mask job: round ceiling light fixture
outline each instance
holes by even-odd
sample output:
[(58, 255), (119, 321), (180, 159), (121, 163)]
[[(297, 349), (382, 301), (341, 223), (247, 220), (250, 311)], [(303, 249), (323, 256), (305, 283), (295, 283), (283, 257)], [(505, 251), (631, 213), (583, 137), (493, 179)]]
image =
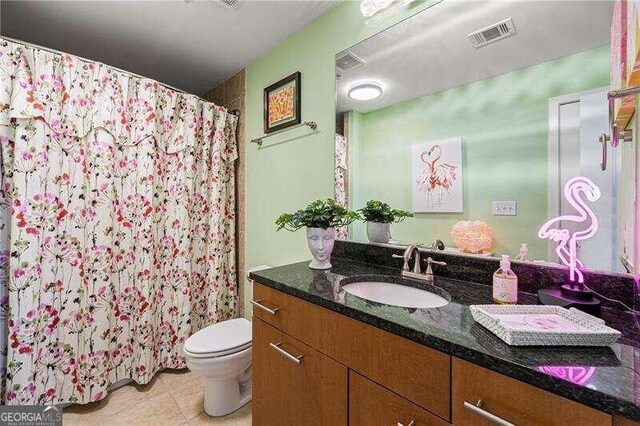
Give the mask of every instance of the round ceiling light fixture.
[(351, 99), (361, 101), (365, 101), (372, 100), (378, 98), (383, 95), (383, 90), (379, 83), (371, 81), (366, 81), (362, 82), (358, 82), (352, 85), (348, 90), (347, 96)]

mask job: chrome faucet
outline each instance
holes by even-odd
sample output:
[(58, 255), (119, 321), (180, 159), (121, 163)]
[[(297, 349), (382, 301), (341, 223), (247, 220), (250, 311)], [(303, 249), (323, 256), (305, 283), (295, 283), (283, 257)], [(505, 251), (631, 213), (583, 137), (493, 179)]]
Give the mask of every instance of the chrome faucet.
[(416, 253), (413, 270), (414, 273), (421, 274), (420, 257), (420, 253), (418, 249), (416, 244), (410, 244), (406, 249), (403, 255), (392, 254), (392, 257), (396, 258), (400, 258), (404, 260), (404, 264), (402, 270), (404, 272), (409, 272), (409, 262), (413, 256), (414, 252)]
[[(441, 262), (435, 261), (430, 257), (427, 258), (427, 268), (426, 273), (423, 274), (421, 268), (421, 255), (416, 244), (411, 244), (406, 249), (403, 255), (392, 254), (392, 257), (396, 258), (400, 258), (404, 260), (404, 263), (401, 272), (402, 276), (430, 282), (434, 282), (434, 276), (432, 266), (434, 264), (446, 266), (446, 262)], [(409, 267), (409, 262), (413, 256), (414, 260), (413, 269), (412, 272)]]

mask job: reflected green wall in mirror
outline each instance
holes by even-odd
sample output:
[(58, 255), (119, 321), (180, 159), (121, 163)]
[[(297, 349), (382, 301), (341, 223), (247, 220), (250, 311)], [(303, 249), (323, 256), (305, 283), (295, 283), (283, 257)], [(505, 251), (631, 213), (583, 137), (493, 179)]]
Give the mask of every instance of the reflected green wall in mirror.
[[(461, 220), (483, 220), (493, 228), (496, 241), (493, 252), (516, 256), (520, 243), (528, 243), (532, 258), (547, 259), (547, 244), (536, 236), (537, 230), (547, 218), (547, 191), (548, 103), (550, 98), (609, 85), (609, 46), (603, 46), (548, 62), (366, 113), (350, 112), (350, 177), (351, 207), (360, 208), (371, 198), (383, 200), (396, 208), (411, 210), (411, 145), (453, 137), (463, 137), (464, 214), (440, 213), (418, 214), (413, 218), (392, 226), (393, 239), (428, 243), (437, 238), (452, 246), (450, 231), (452, 225)], [(492, 216), (492, 201), (516, 200), (518, 216)], [(364, 224), (357, 223), (352, 226), (352, 239), (367, 240)]]

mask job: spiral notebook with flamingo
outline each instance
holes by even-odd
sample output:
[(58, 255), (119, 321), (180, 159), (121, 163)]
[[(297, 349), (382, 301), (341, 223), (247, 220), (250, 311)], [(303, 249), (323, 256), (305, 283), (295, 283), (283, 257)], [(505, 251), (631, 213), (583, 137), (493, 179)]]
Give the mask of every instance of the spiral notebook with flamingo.
[(442, 212), (463, 212), (462, 145), (462, 138), (454, 138), (413, 145), (412, 150), (412, 203), (413, 211), (419, 213)]

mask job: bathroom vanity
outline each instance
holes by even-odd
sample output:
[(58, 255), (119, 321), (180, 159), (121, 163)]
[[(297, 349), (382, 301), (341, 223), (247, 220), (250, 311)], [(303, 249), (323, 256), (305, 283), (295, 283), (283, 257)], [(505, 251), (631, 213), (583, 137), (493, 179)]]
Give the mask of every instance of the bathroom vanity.
[[(640, 405), (638, 401), (638, 348), (623, 344), (602, 348), (542, 348), (510, 347), (473, 321), (467, 307), (471, 304), (490, 303), (491, 290), (489, 286), (437, 276), (434, 284), (452, 296), (449, 305), (434, 309), (410, 309), (368, 302), (345, 292), (340, 286), (343, 278), (357, 276), (398, 276), (399, 270), (334, 257), (331, 271), (310, 270), (306, 262), (253, 273), (253, 422), (257, 425), (308, 424), (329, 425), (471, 425), (475, 424), (560, 425), (628, 425), (640, 420)], [(532, 294), (521, 293), (519, 298), (526, 303), (536, 303)]]
[[(616, 145), (609, 123), (609, 99), (620, 84), (610, 78), (620, 67), (620, 43), (622, 9), (617, 6), (636, 2), (615, 2), (616, 13), (609, 2), (435, 2), (428, 8), (336, 55), (336, 122), (335, 159), (329, 172), (335, 176), (335, 197), (346, 209), (360, 210), (371, 202), (413, 212), (414, 217), (385, 227), (386, 241), (369, 234), (369, 224), (354, 222), (347, 231), (350, 242), (336, 241), (329, 271), (312, 270), (303, 262), (253, 273), (253, 420), (256, 425), (478, 425), (631, 425), (640, 421), (640, 328), (637, 320), (620, 306), (604, 302), (601, 314), (607, 325), (623, 332), (617, 344), (606, 347), (512, 347), (472, 320), (469, 305), (492, 303), (492, 275), (500, 266), (496, 256), (509, 255), (526, 261), (511, 263), (519, 284), (518, 304), (538, 304), (537, 294), (551, 294), (578, 273), (588, 288), (630, 307), (640, 306), (636, 277), (640, 261), (637, 205), (638, 115), (630, 122), (635, 132)], [(389, 292), (386, 304), (342, 286), (360, 282), (392, 282), (415, 288), (427, 288), (425, 282), (400, 281), (403, 248), (353, 242), (366, 241), (422, 243), (422, 258), (433, 257), (436, 288), (448, 303), (433, 307), (405, 308), (387, 303), (411, 291)], [(285, 254), (270, 253), (260, 257), (260, 264), (298, 255), (293, 243)], [(447, 252), (432, 249), (446, 246)]]

